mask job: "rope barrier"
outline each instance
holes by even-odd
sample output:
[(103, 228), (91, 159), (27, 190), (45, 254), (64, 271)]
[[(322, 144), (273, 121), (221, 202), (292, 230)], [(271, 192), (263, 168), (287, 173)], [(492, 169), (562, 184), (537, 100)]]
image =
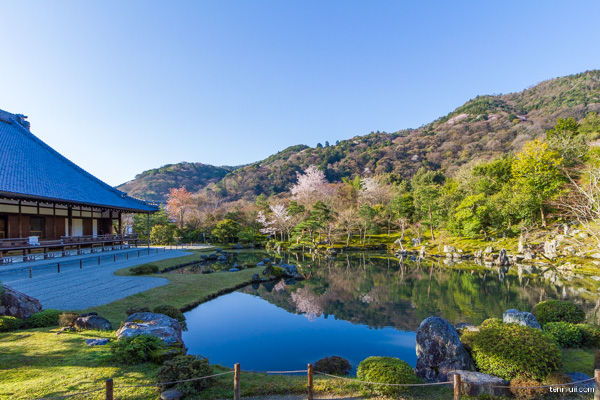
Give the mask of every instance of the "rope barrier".
[(221, 373), (205, 376), (176, 381), (151, 384), (139, 385), (120, 385), (114, 387), (116, 388), (121, 388), (144, 387), (149, 387), (158, 386), (169, 385), (194, 381), (206, 379), (234, 373), (234, 371), (229, 371)]
[[(313, 371), (317, 374), (341, 380), (357, 383), (371, 385), (391, 386), (396, 387), (419, 387), (443, 385), (451, 385), (455, 383), (450, 381), (442, 382), (418, 383), (414, 384), (402, 384), (375, 382), (364, 381), (346, 377), (338, 376), (318, 371)], [(176, 381), (139, 385), (123, 385), (115, 386), (115, 388), (135, 388), (163, 386), (189, 382), (211, 378), (230, 374), (234, 374), (235, 371), (227, 371), (225, 372), (199, 377)], [(567, 383), (547, 385), (529, 386), (492, 386), (493, 388), (512, 389), (536, 389), (576, 385), (579, 384), (595, 381), (594, 377), (583, 380)], [(93, 393), (105, 390), (105, 388), (98, 389), (59, 396), (54, 396), (39, 398), (35, 400), (64, 399)], [(244, 371), (247, 372), (256, 373), (279, 374), (304, 373), (309, 371), (305, 369), (303, 370), (271, 371)]]
[(410, 387), (420, 387), (424, 386), (443, 385), (452, 384), (454, 383), (449, 381), (445, 382), (434, 382), (430, 383), (410, 384), (399, 384), (387, 383), (373, 382), (363, 381), (351, 378), (342, 377), (325, 373), (319, 371), (315, 371), (315, 373), (338, 379), (350, 381), (356, 383), (368, 384), (379, 385), (389, 386)]
[[(303, 373), (307, 372), (306, 368), (305, 370), (301, 370), (283, 371), (265, 371), (262, 373), (273, 374), (277, 374), (296, 373)], [(243, 371), (246, 372), (250, 372), (261, 373), (260, 371)]]

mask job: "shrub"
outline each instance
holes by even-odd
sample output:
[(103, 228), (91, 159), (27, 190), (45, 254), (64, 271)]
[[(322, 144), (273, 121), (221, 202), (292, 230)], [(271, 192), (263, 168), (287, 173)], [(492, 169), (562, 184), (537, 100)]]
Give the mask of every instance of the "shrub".
[(352, 367), (349, 361), (341, 357), (337, 356), (332, 356), (330, 357), (326, 357), (319, 360), (314, 364), (314, 369), (317, 371), (329, 374), (338, 375), (343, 376), (348, 375), (352, 368)]
[(24, 326), (24, 321), (21, 319), (16, 317), (8, 316), (0, 316), (0, 332), (6, 332), (13, 331), (19, 329)]
[(517, 400), (530, 400), (542, 398), (545, 394), (549, 393), (547, 388), (535, 388), (532, 386), (539, 386), (542, 384), (538, 381), (534, 380), (528, 378), (521, 377), (510, 380), (510, 390)]
[(479, 332), (477, 331), (463, 331), (462, 335), (460, 336), (460, 340), (463, 345), (468, 352), (471, 353), (473, 345), (475, 338)]
[(177, 308), (170, 305), (161, 305), (154, 308), (154, 313), (164, 314), (179, 321), (183, 330), (187, 330), (186, 320), (184, 314)]
[(600, 327), (596, 325), (586, 324), (577, 324), (576, 327), (580, 330), (582, 337), (582, 341), (581, 345), (584, 347), (600, 348)]
[(580, 307), (571, 302), (558, 300), (548, 300), (539, 303), (533, 308), (532, 312), (538, 321), (542, 326), (550, 322), (558, 322), (562, 321), (576, 324), (581, 323), (585, 320), (585, 313)]
[[(390, 357), (384, 357), (372, 356), (364, 360), (359, 364), (357, 372), (357, 378), (364, 381), (384, 383), (401, 383), (406, 384), (417, 383), (418, 379), (415, 374), (412, 367), (406, 362), (396, 358)], [(364, 389), (374, 392), (379, 395), (388, 396), (393, 396), (400, 392), (405, 388), (380, 385), (365, 385)]]
[(164, 347), (162, 340), (154, 336), (148, 335), (138, 335), (132, 337), (122, 338), (115, 342), (111, 342), (111, 350), (113, 358), (117, 361), (126, 364), (136, 364), (148, 361), (150, 360), (153, 352)]
[(72, 327), (77, 319), (80, 315), (77, 313), (70, 312), (67, 312), (60, 314), (58, 318), (58, 323), (60, 327)]
[(485, 327), (498, 326), (503, 324), (503, 322), (501, 319), (497, 318), (488, 318), (481, 323), (480, 327)]
[(515, 324), (502, 324), (500, 325), (480, 327), (480, 332), (473, 336), (471, 354), (480, 372), (497, 376), (510, 381), (515, 378), (521, 377), (542, 380), (550, 373), (560, 368), (562, 362), (560, 349), (554, 341), (540, 330)]
[(284, 269), (278, 266), (273, 266), (271, 271), (271, 275), (278, 278), (282, 277), (284, 275), (285, 271)]
[(133, 308), (129, 308), (125, 311), (128, 316), (136, 313), (148, 312), (152, 312), (151, 311), (148, 307), (131, 307)]
[(554, 340), (562, 347), (577, 347), (581, 346), (582, 340), (582, 334), (580, 329), (574, 324), (567, 322), (561, 321), (559, 322), (549, 322), (544, 325), (544, 332)]
[(36, 328), (55, 326), (59, 326), (59, 317), (63, 312), (59, 310), (47, 309), (34, 314), (29, 317), (26, 322), (27, 327)]
[[(165, 361), (158, 371), (157, 376), (158, 383), (165, 382), (170, 382), (194, 378), (211, 375), (212, 371), (207, 358), (190, 355), (181, 355), (169, 360)], [(203, 379), (166, 386), (160, 388), (164, 390), (168, 387), (174, 387), (186, 395), (193, 394), (208, 387), (214, 382), (214, 378)]]
[(140, 275), (155, 274), (159, 272), (159, 267), (153, 264), (144, 264), (137, 266), (133, 267), (129, 270), (132, 275)]

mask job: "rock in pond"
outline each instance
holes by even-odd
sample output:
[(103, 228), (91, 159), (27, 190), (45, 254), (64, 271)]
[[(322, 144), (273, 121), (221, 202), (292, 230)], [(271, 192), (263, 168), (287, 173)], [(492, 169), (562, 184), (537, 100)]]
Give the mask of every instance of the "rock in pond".
[(529, 312), (520, 311), (515, 309), (507, 309), (503, 314), (503, 323), (515, 323), (520, 325), (527, 326), (537, 329), (541, 329), (540, 325), (533, 314)]
[(455, 330), (456, 328), (457, 333), (461, 334), (466, 331), (479, 331), (479, 327), (474, 325), (470, 323), (463, 322), (455, 325)]
[(259, 274), (256, 273), (252, 275), (252, 281), (255, 282), (260, 281), (261, 279), (259, 275)]
[(431, 316), (424, 320), (419, 326), (416, 337), (416, 347), (417, 361), (415, 369), (415, 373), (420, 377), (430, 381), (440, 382), (448, 380), (448, 374), (454, 370), (470, 370), (474, 369), (473, 361), (461, 342), (458, 334), (454, 327), (447, 321), (439, 317)]
[(85, 341), (86, 345), (90, 346), (94, 346), (105, 345), (109, 343), (109, 339), (105, 338), (100, 338), (96, 339), (86, 339)]
[(143, 312), (130, 315), (120, 329), (116, 333), (118, 338), (127, 337), (132, 337), (138, 335), (145, 334), (155, 336), (159, 338), (168, 344), (183, 343), (182, 338), (182, 329), (180, 324), (177, 320), (162, 314)]
[(232, 272), (238, 272), (241, 270), (238, 268), (231, 268), (227, 271)]
[(112, 330), (112, 326), (110, 322), (106, 319), (102, 317), (97, 315), (97, 313), (90, 313), (88, 314), (84, 314), (77, 318), (73, 324), (73, 327), (78, 330)]
[[(510, 396), (509, 382), (501, 378), (495, 376), (473, 371), (457, 370), (449, 373), (448, 378), (453, 381), (453, 375), (456, 374), (460, 375), (461, 379), (461, 393), (465, 395), (475, 397), (485, 395), (496, 397), (506, 396)], [(501, 388), (497, 386), (506, 386), (506, 388)]]
[(25, 319), (38, 312), (42, 311), (42, 306), (39, 300), (13, 289), (8, 286), (3, 285), (0, 297), (0, 315), (5, 315)]

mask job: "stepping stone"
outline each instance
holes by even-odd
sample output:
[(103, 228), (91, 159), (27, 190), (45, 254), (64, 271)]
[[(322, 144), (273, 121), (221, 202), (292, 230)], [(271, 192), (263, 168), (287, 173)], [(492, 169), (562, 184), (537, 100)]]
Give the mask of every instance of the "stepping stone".
[(109, 339), (105, 338), (100, 339), (100, 338), (96, 339), (86, 339), (85, 341), (86, 345), (90, 346), (94, 346), (105, 345), (109, 343)]

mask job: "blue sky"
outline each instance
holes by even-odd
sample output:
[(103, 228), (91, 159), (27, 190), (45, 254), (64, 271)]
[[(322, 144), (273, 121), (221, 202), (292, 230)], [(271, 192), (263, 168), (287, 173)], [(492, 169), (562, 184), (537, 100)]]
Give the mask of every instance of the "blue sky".
[(599, 31), (600, 1), (503, 1), (297, 1), (293, 0), (251, 1), (22, 1), (1, 1), (0, 109), (28, 115), (34, 133), (67, 157), (110, 184), (120, 184), (146, 169), (181, 161), (197, 161), (218, 165), (236, 165), (259, 160), (288, 146), (301, 143), (312, 146), (378, 130), (389, 131), (419, 126), (447, 113), (475, 95), (518, 91), (545, 79), (600, 68)]

